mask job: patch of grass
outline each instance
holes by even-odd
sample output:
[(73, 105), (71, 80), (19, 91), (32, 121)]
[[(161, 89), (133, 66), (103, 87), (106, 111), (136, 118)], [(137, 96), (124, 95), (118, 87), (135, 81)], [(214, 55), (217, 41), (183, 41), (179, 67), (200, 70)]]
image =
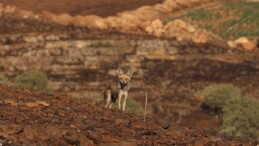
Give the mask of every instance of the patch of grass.
[(35, 70), (29, 70), (16, 77), (16, 85), (21, 88), (30, 88), (43, 91), (47, 91), (46, 92), (50, 90), (48, 87), (48, 79), (47, 74), (41, 71)]
[(127, 100), (127, 104), (126, 109), (128, 112), (133, 113), (140, 115), (144, 115), (144, 107), (140, 104), (141, 103), (131, 98), (128, 98)]
[(187, 15), (187, 17), (191, 18), (192, 21), (210, 21), (214, 20), (214, 14), (208, 10), (204, 9), (200, 9), (194, 12), (189, 12)]
[(6, 85), (10, 84), (10, 83), (9, 79), (5, 76), (1, 74), (0, 75), (0, 84), (5, 84)]
[(205, 99), (205, 104), (206, 104), (212, 108), (214, 109), (217, 108), (221, 108), (230, 101), (232, 101), (232, 100), (240, 97), (241, 96), (241, 92), (240, 89), (230, 84), (214, 84), (216, 85), (211, 85), (207, 87), (203, 90), (203, 95)]
[(162, 20), (165, 24), (177, 18), (183, 19), (183, 20), (212, 32), (216, 34), (225, 39), (235, 39), (241, 37), (247, 37), (250, 39), (254, 39), (258, 38), (259, 34), (259, 2), (226, 2), (220, 6), (213, 8), (204, 8), (192, 11), (178, 17), (172, 17), (172, 16)]
[(221, 132), (226, 134), (231, 135), (246, 137), (251, 137), (255, 138), (259, 140), (259, 101), (254, 99), (245, 98), (241, 97), (241, 93), (240, 89), (230, 84), (219, 84), (217, 85), (211, 85), (207, 87), (203, 90), (203, 94), (205, 98), (205, 104), (209, 106), (212, 109), (221, 109), (220, 111), (222, 112), (223, 116), (223, 123), (221, 126)]
[(254, 99), (244, 98), (240, 98), (240, 99), (229, 102), (223, 107), (223, 123), (221, 127), (221, 132), (231, 135), (246, 137), (250, 137), (257, 138), (255, 139), (259, 140), (259, 101)]
[(208, 30), (213, 31), (213, 27), (209, 25), (205, 25), (200, 28), (202, 28)]
[[(141, 104), (141, 103), (129, 97), (127, 99), (126, 108), (125, 110), (130, 113), (134, 113), (138, 115), (144, 115), (144, 108)], [(118, 100), (114, 106), (116, 108), (118, 108)], [(151, 113), (150, 109), (147, 109), (147, 114), (150, 114)]]

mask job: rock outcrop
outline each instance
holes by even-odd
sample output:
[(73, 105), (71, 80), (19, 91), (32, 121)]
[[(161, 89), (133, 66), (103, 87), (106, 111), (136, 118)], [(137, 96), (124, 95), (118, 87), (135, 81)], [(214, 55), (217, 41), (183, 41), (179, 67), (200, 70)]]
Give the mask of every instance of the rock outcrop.
[(59, 15), (49, 12), (44, 12), (40, 14), (34, 14), (30, 11), (20, 10), (15, 7), (11, 6), (1, 7), (2, 11), (0, 11), (1, 15), (14, 15), (22, 17), (27, 19), (28, 18), (43, 19), (52, 21), (56, 23), (64, 25), (68, 25), (73, 24), (73, 25), (85, 27), (93, 29), (110, 30), (115, 30), (123, 32), (131, 33), (150, 34), (158, 37), (162, 36), (169, 37), (173, 37), (180, 41), (181, 40), (190, 40), (199, 43), (203, 43), (207, 42), (211, 38), (216, 39), (218, 38), (204, 31), (200, 30), (180, 20), (176, 20), (165, 25), (161, 21), (162, 17), (176, 9), (180, 9), (183, 7), (188, 7), (192, 5), (196, 5), (202, 3), (208, 2), (210, 0), (205, 0), (179, 1), (166, 0), (161, 4), (157, 4), (153, 6), (144, 6), (134, 10), (122, 12), (114, 16), (110, 16), (106, 18), (102, 18), (98, 16), (93, 15), (83, 16), (72, 16), (68, 14), (59, 14)]
[(257, 47), (257, 42), (255, 41), (251, 41), (249, 40), (245, 37), (241, 37), (239, 38), (234, 41), (228, 41), (228, 43), (229, 47), (234, 48), (239, 48), (247, 50), (255, 50)]

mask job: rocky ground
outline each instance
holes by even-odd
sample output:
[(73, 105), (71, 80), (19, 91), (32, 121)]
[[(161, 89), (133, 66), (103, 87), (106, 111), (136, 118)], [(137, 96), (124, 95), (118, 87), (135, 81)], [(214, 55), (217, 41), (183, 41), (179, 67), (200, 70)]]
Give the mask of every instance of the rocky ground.
[[(196, 99), (203, 88), (212, 83), (231, 83), (241, 88), (244, 96), (258, 98), (259, 76), (259, 66), (258, 49), (246, 50), (229, 48), (226, 42), (210, 34), (211, 38), (200, 35), (206, 33), (180, 20), (170, 23), (170, 27), (161, 25), (161, 21), (153, 18), (163, 16), (165, 11), (183, 9), (189, 6), (189, 1), (173, 1), (177, 3), (169, 3), (165, 1), (162, 5), (144, 6), (136, 10), (121, 13), (111, 18), (105, 18), (95, 17), (98, 23), (96, 28), (87, 27), (88, 22), (81, 24), (73, 19), (86, 20), (93, 16), (80, 17), (56, 14), (47, 12), (40, 15), (8, 6), (0, 7), (0, 69), (3, 74), (13, 81), (17, 75), (27, 70), (38, 69), (47, 73), (54, 91), (60, 95), (64, 94), (69, 96), (56, 96), (49, 94), (43, 94), (36, 91), (15, 89), (4, 86), (0, 86), (0, 106), (1, 110), (0, 123), (0, 139), (4, 144), (29, 145), (39, 143), (43, 145), (57, 144), (64, 145), (70, 144), (75, 145), (108, 144), (115, 145), (174, 145), (236, 145), (240, 144), (249, 145), (255, 145), (254, 140), (241, 139), (220, 135), (211, 128), (218, 130), (220, 121), (216, 117), (201, 110), (201, 101)], [(145, 90), (148, 90), (149, 104), (152, 110), (152, 115), (145, 124), (142, 117), (114, 110), (107, 110), (100, 106), (92, 106), (88, 104), (98, 99), (104, 86), (116, 82), (116, 70), (118, 66), (126, 69), (131, 68), (135, 70), (132, 81), (132, 88), (130, 92), (130, 97), (144, 104)], [(137, 22), (144, 22), (144, 26), (134, 23), (133, 30), (141, 30), (143, 33), (119, 31), (122, 27), (128, 29), (122, 24), (131, 24), (132, 21)], [(111, 22), (123, 22), (112, 20), (122, 20), (133, 14), (141, 17), (134, 17), (118, 25), (114, 28)], [(176, 123), (190, 128), (195, 127), (204, 128), (190, 130), (176, 126)], [(167, 32), (178, 32), (177, 36), (163, 35)], [(193, 1), (194, 5), (205, 1)], [(63, 24), (68, 20), (76, 23)], [(157, 15), (152, 15), (161, 9)], [(106, 26), (101, 30), (99, 26)], [(186, 36), (185, 40), (180, 36)], [(152, 5), (154, 1), (148, 4)]]
[(240, 145), (252, 146), (256, 144), (254, 140), (244, 139), (231, 137), (218, 134), (213, 130), (188, 129), (179, 127), (173, 123), (169, 123), (165, 121), (158, 121), (150, 117), (147, 118), (146, 122), (143, 122), (143, 117), (138, 116), (117, 110), (111, 109), (105, 109), (103, 105), (95, 106), (81, 103), (70, 97), (41, 93), (26, 89), (17, 89), (0, 85), (0, 124), (0, 143), (7, 146), (24, 145), (79, 145), (86, 146), (95, 145), (112, 146), (116, 145), (120, 146), (151, 145), (193, 145), (197, 146), (210, 145), (216, 145), (220, 146), (229, 145)]

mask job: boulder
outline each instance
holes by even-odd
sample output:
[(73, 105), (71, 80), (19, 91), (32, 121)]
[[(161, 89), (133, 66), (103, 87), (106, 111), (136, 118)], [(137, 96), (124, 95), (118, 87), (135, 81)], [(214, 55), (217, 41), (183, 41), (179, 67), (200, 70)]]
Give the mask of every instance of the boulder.
[(236, 48), (237, 47), (234, 41), (228, 41), (227, 43), (230, 48)]
[(194, 34), (192, 37), (192, 41), (196, 43), (206, 43), (208, 40), (208, 38), (206, 34), (198, 31), (195, 33)]
[(47, 19), (51, 19), (52, 20), (54, 16), (54, 14), (48, 11), (43, 11), (40, 15), (40, 17)]
[(6, 6), (5, 8), (4, 6), (3, 13), (6, 14), (12, 14), (17, 10), (15, 6)]
[(99, 17), (100, 18), (97, 18), (93, 20), (92, 20), (97, 28), (102, 29), (108, 29), (108, 25), (107, 24), (103, 19)]
[(171, 21), (168, 23), (167, 24), (165, 27), (165, 29), (169, 29), (171, 27), (180, 28), (188, 32), (192, 33), (196, 31), (195, 27), (191, 25), (190, 25), (184, 21), (179, 19), (175, 19), (177, 20)]
[(145, 28), (145, 31), (149, 33), (150, 34), (152, 34), (156, 36), (161, 36), (163, 34), (164, 30), (163, 24), (162, 23), (160, 19), (155, 19), (157, 20), (152, 21), (150, 25)]
[(119, 29), (121, 26), (121, 21), (122, 23), (121, 19), (113, 16), (109, 16), (111, 17), (108, 17), (104, 20), (107, 25), (108, 28), (111, 29)]
[(238, 45), (241, 44), (248, 43), (250, 41), (245, 37), (241, 37), (237, 39), (233, 42)]
[(67, 25), (68, 24), (72, 24), (72, 23), (74, 20), (74, 18), (70, 15), (66, 13), (63, 13), (65, 14), (56, 15), (53, 17), (53, 21), (61, 24)]
[(16, 12), (18, 16), (20, 16), (24, 18), (27, 18), (32, 15), (32, 12), (23, 10), (18, 11)]
[(162, 3), (167, 6), (168, 6), (172, 9), (176, 8), (177, 7), (177, 3), (174, 1), (170, 0), (166, 0)]
[(246, 50), (252, 50), (256, 49), (257, 45), (257, 43), (255, 42), (250, 41), (246, 43), (244, 43), (242, 44), (242, 48)]
[(232, 48), (240, 47), (246, 50), (253, 50), (257, 48), (257, 43), (253, 41), (251, 41), (245, 37), (241, 37), (239, 38), (234, 41), (228, 41), (228, 45)]

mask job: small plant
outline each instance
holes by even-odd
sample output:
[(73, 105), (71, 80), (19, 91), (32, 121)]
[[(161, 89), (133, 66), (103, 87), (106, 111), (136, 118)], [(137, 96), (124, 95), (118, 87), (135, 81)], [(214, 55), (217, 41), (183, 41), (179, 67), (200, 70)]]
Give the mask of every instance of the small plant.
[(10, 83), (9, 79), (5, 76), (1, 74), (0, 75), (0, 84), (8, 84), (6, 85), (10, 84)]
[(254, 99), (244, 98), (240, 98), (240, 99), (229, 102), (223, 107), (223, 123), (221, 127), (221, 132), (231, 135), (246, 137), (250, 137), (257, 138), (255, 139), (259, 140), (259, 101)]
[(145, 110), (141, 104), (139, 104), (141, 103), (131, 98), (129, 98), (126, 109), (128, 112), (133, 113), (140, 115), (144, 115)]
[(206, 104), (213, 109), (217, 108), (221, 108), (227, 103), (232, 100), (241, 96), (241, 92), (240, 89), (230, 84), (218, 84), (216, 85), (211, 85), (207, 87), (203, 90), (203, 95), (205, 99), (205, 104)]
[[(141, 103), (131, 98), (128, 98), (127, 101), (126, 111), (130, 113), (134, 113), (138, 115), (144, 115), (145, 110), (144, 108), (141, 104)], [(116, 108), (118, 108), (117, 101), (116, 104), (113, 106)], [(146, 112), (149, 113), (149, 111)]]
[(16, 83), (18, 87), (25, 88), (30, 88), (39, 90), (43, 91), (47, 91), (48, 90), (47, 86), (48, 82), (48, 79), (46, 73), (42, 72), (43, 71), (34, 70), (30, 70), (28, 71), (27, 71), (23, 73), (16, 78)]

